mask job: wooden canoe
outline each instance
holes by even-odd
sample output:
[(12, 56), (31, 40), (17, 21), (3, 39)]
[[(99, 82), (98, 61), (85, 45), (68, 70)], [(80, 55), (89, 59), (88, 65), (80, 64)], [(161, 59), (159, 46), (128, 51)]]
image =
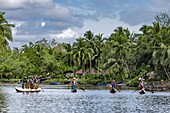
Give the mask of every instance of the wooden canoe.
[(23, 89), (19, 87), (15, 87), (15, 90), (18, 92), (39, 92), (43, 90), (41, 88), (35, 89)]
[(115, 89), (111, 89), (110, 92), (111, 93), (116, 93), (116, 90)]
[(77, 89), (72, 89), (71, 92), (77, 92)]
[(145, 94), (145, 90), (142, 90), (138, 93), (142, 94)]

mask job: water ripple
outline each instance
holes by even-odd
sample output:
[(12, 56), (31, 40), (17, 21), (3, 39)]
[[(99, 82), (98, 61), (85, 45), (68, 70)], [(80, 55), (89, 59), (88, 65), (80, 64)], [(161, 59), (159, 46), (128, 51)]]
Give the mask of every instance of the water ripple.
[(4, 87), (0, 88), (0, 112), (19, 113), (169, 113), (170, 111), (170, 93), (168, 92), (156, 92), (153, 94), (149, 92), (148, 91), (145, 95), (141, 95), (137, 93), (139, 92), (131, 93), (134, 92), (129, 90), (125, 91), (122, 91), (115, 94), (111, 94), (108, 90), (88, 90), (84, 91), (80, 90), (79, 89), (77, 93), (73, 93), (68, 89), (44, 89), (44, 92), (34, 93), (16, 93), (13, 87)]

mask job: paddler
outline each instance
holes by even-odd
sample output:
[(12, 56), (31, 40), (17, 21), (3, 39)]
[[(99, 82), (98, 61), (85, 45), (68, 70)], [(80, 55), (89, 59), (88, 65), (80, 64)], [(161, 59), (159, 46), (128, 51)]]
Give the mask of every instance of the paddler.
[(115, 89), (116, 85), (116, 81), (113, 79), (110, 85), (110, 90), (111, 88), (110, 92), (113, 93), (117, 92), (116, 91), (116, 87)]
[(71, 87), (72, 90), (76, 90), (76, 83), (77, 85), (76, 78), (74, 76), (71, 82), (70, 81)]
[(139, 88), (141, 91), (141, 93), (145, 93), (145, 85), (144, 80), (146, 79), (140, 78), (139, 77), (140, 83), (139, 84)]

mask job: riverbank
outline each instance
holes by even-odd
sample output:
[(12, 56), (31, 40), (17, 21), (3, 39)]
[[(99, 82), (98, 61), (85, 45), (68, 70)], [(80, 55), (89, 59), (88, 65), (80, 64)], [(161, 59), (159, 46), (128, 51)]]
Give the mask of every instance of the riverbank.
[[(164, 81), (164, 85), (160, 85), (160, 81), (149, 81), (151, 82), (146, 82), (146, 89), (158, 91), (160, 91), (163, 86), (164, 88), (164, 89), (169, 91), (170, 89), (170, 82), (168, 81)], [(109, 85), (109, 83), (104, 83), (106, 84), (100, 83), (96, 84), (84, 83), (83, 84), (78, 82), (78, 88), (81, 88), (82, 87), (86, 89), (108, 89)], [(3, 86), (21, 86), (20, 79), (9, 79), (11, 80), (5, 79), (0, 79), (0, 85)], [(40, 84), (40, 87), (44, 88), (44, 85), (46, 89), (47, 87), (48, 89), (48, 85), (53, 86), (55, 87), (53, 88), (59, 88), (54, 86), (64, 86), (68, 87), (70, 86), (69, 84), (69, 80), (66, 81), (66, 80), (62, 82), (56, 82), (59, 84), (52, 84), (52, 82), (55, 83), (54, 81), (56, 80), (51, 81), (53, 82), (49, 81), (47, 82), (45, 81)], [(121, 84), (117, 84), (117, 87), (116, 88), (120, 90), (135, 90), (139, 88), (137, 87), (132, 87), (127, 85), (127, 82), (122, 82)], [(153, 86), (151, 85), (152, 83), (153, 85)], [(47, 86), (45, 86), (46, 84)], [(155, 88), (152, 88), (153, 87)]]

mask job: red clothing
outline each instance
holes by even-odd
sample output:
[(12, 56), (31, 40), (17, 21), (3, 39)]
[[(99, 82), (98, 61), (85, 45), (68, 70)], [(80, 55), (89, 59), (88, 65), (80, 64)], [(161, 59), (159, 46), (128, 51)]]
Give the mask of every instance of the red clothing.
[(144, 82), (142, 80), (139, 85), (140, 90), (144, 89)]

